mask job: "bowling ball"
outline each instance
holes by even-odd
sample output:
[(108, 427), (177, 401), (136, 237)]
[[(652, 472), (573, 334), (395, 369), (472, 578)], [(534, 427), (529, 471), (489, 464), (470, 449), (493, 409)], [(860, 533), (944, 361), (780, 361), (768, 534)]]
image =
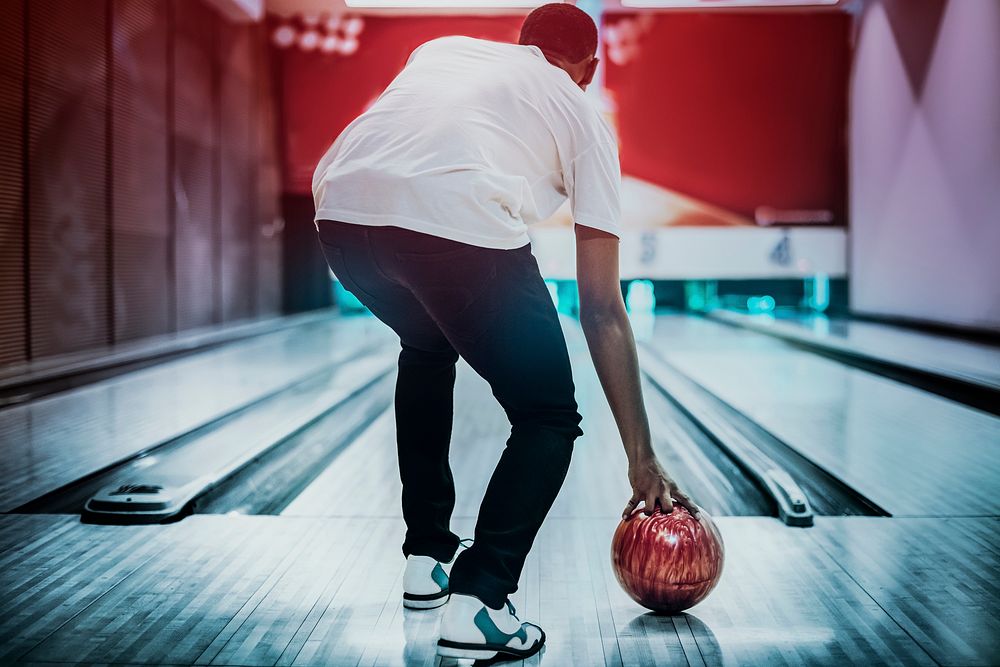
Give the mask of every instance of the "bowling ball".
[(724, 545), (719, 531), (708, 514), (700, 509), (697, 520), (682, 506), (674, 504), (672, 513), (664, 514), (658, 506), (649, 517), (638, 509), (619, 524), (614, 534), (611, 551), (613, 570), (622, 588), (639, 604), (654, 611), (664, 613), (677, 613), (693, 606), (705, 598), (716, 585), (722, 573), (724, 558)]

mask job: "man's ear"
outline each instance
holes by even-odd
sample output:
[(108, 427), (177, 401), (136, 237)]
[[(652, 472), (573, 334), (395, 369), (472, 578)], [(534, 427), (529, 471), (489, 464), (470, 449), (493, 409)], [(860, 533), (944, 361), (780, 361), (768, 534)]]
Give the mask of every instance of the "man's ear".
[(599, 59), (595, 57), (589, 63), (582, 79), (578, 85), (585, 86), (590, 84), (595, 74)]

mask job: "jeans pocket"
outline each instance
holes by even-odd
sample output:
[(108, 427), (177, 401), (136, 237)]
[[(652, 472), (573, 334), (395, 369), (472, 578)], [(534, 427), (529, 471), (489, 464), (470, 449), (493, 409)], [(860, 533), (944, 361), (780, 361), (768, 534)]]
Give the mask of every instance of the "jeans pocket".
[(472, 246), (422, 252), (395, 252), (397, 265), (405, 276), (408, 287), (417, 297), (453, 342), (471, 343), (478, 339), (492, 323), (492, 313), (496, 310), (497, 254), (503, 251)]
[(333, 274), (345, 289), (356, 297), (366, 306), (371, 308), (371, 303), (375, 301), (375, 297), (361, 288), (351, 274), (344, 252), (341, 248), (321, 241), (321, 249)]
[(476, 246), (454, 242), (448, 242), (456, 246), (445, 249), (436, 249), (425, 251), (399, 251), (394, 253), (397, 260), (404, 264), (428, 265), (432, 266), (454, 261), (474, 261), (478, 257), (489, 254), (490, 250)]

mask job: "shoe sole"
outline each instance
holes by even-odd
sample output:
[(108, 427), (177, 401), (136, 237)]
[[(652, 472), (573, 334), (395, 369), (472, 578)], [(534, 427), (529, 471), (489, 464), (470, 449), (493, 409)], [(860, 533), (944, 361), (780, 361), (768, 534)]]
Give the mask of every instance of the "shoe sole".
[(535, 644), (526, 649), (516, 649), (505, 645), (491, 644), (481, 644), (457, 642), (439, 638), (437, 645), (437, 652), (439, 656), (444, 657), (461, 659), (490, 660), (499, 657), (504, 660), (515, 660), (527, 658), (537, 653), (542, 649), (546, 638), (544, 632)]
[(419, 610), (424, 610), (433, 609), (445, 605), (448, 601), (450, 597), (450, 593), (446, 590), (438, 594), (422, 595), (403, 593), (403, 604), (404, 608)]
[(437, 652), (438, 656), (445, 658), (460, 659), (471, 659), (476, 661), (485, 660), (492, 660), (498, 655), (498, 651), (482, 649), (465, 649), (453, 647), (443, 647), (439, 645)]

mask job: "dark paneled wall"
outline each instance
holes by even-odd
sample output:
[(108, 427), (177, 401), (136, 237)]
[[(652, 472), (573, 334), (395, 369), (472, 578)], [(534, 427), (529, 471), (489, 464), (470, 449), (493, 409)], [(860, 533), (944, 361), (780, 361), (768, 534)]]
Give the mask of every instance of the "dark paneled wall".
[(219, 199), (220, 209), (219, 215), (221, 244), (220, 273), (222, 314), (225, 319), (247, 318), (255, 309), (256, 291), (252, 287), (256, 263), (256, 236), (250, 222), (256, 218), (257, 208), (252, 188), (254, 180), (253, 157), (256, 92), (252, 84), (255, 73), (251, 36), (245, 31), (224, 25), (219, 36), (222, 69), (225, 73), (220, 82), (220, 99), (222, 123), (219, 138), (222, 163), (229, 168), (221, 170)]
[(281, 304), (280, 225), (272, 86), (264, 27), (229, 23), (200, 0), (17, 0), (0, 3), (0, 364), (8, 364), (202, 326), (278, 313)]
[(219, 75), (217, 71), (218, 18), (198, 0), (173, 0), (175, 37), (173, 52), (174, 88), (173, 102), (174, 118), (174, 167), (173, 174), (175, 201), (177, 326), (183, 329), (211, 324), (221, 318), (219, 283), (219, 221), (218, 217), (219, 165), (219, 101), (216, 92)]
[(0, 364), (23, 359), (25, 351), (26, 329), (25, 267), (23, 162), (24, 138), (24, 8), (21, 2), (1, 2), (0, 7)]
[(99, 346), (110, 340), (108, 274), (110, 248), (108, 241), (108, 80), (107, 55), (108, 13), (101, 4), (59, 0), (31, 0), (26, 4), (27, 26), (25, 45), (27, 73), (27, 162), (28, 282), (31, 354), (35, 357)]
[(122, 0), (115, 3), (111, 77), (111, 144), (112, 228), (115, 340), (134, 339), (171, 330), (174, 323), (172, 304), (164, 278), (171, 274), (172, 241), (168, 187), (170, 135), (169, 114), (170, 104), (168, 30), (169, 12), (166, 4), (152, 0)]
[(256, 305), (259, 312), (276, 312), (282, 309), (283, 300), (282, 263), (282, 238), (284, 226), (279, 199), (273, 194), (280, 191), (282, 182), (277, 145), (273, 132), (279, 125), (276, 103), (275, 73), (272, 68), (273, 62), (265, 50), (255, 48), (253, 52), (254, 66), (258, 73), (257, 81), (255, 110), (257, 114), (252, 131), (255, 150), (258, 158), (255, 164), (256, 171), (254, 175), (257, 191), (253, 204), (257, 207), (255, 217), (260, 223), (260, 233), (255, 235), (257, 259), (255, 266), (257, 281)]

